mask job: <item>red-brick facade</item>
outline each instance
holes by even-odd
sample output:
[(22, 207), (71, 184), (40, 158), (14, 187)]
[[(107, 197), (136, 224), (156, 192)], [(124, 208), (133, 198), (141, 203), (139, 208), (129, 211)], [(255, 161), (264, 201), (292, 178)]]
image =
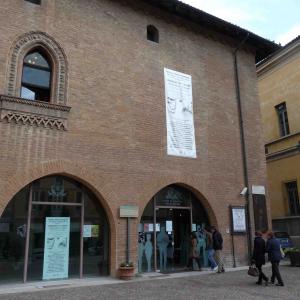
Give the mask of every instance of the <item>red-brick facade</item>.
[[(106, 211), (110, 226), (110, 273), (114, 276), (125, 255), (126, 220), (119, 218), (119, 206), (123, 204), (135, 204), (139, 206), (140, 217), (147, 204), (158, 191), (170, 184), (180, 184), (193, 191), (206, 209), (211, 223), (218, 226), (224, 237), (224, 252), (227, 265), (232, 265), (231, 237), (226, 230), (230, 228), (229, 205), (245, 205), (245, 200), (239, 194), (243, 186), (243, 169), (234, 74), (233, 51), (238, 42), (207, 30), (171, 14), (141, 3), (134, 5), (135, 1), (83, 0), (42, 0), (41, 7), (22, 0), (2, 0), (0, 14), (0, 86), (1, 102), (7, 109), (1, 106), (0, 139), (0, 215), (14, 195), (33, 180), (52, 174), (61, 174), (75, 178), (93, 191)], [(166, 122), (163, 71), (166, 67), (192, 76), (197, 159), (167, 156)], [(19, 96), (18, 76), (19, 58), (12, 55), (23, 55), (15, 46), (25, 36), (30, 39), (25, 44), (41, 43), (44, 47), (54, 47), (54, 64), (59, 71), (64, 63), (63, 71), (52, 91), (56, 95), (48, 107), (22, 104), (22, 100), (15, 98)], [(265, 164), (258, 97), (254, 50), (246, 46), (238, 53), (241, 92), (250, 185), (266, 185)], [(234, 237), (237, 265), (245, 264), (247, 259), (247, 238), (243, 235)], [(146, 30), (148, 24), (153, 24), (159, 30), (160, 40), (159, 44), (147, 41)], [(134, 262), (137, 254), (137, 230), (131, 229), (131, 251)], [(33, 117), (42, 109), (44, 117), (42, 121)], [(139, 220), (134, 219), (131, 224), (132, 228), (137, 228)], [(68, 106), (65, 110), (59, 106)]]

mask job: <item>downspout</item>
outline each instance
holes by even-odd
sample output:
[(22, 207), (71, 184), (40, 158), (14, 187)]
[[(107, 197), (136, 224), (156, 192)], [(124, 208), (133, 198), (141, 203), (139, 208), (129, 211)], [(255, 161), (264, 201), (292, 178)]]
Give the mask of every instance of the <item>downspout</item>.
[(246, 36), (240, 43), (236, 48), (233, 53), (234, 61), (234, 72), (237, 102), (239, 121), (240, 137), (242, 154), (244, 182), (245, 187), (247, 187), (247, 191), (245, 195), (246, 207), (246, 217), (247, 227), (248, 249), (248, 256), (249, 262), (251, 258), (252, 246), (251, 222), (250, 218), (249, 197), (249, 188), (248, 169), (246, 153), (246, 147), (244, 131), (243, 118), (240, 90), (239, 76), (238, 67), (237, 54), (249, 37), (249, 31)]

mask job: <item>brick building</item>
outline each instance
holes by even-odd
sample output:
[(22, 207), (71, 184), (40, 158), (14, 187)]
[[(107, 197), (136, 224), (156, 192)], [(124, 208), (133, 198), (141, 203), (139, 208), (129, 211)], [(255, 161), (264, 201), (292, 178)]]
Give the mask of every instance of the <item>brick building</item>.
[[(0, 14), (0, 112), (1, 116), (0, 129), (0, 280), (20, 280), (47, 279), (106, 274), (115, 276), (119, 266), (126, 258), (127, 234), (127, 218), (120, 218), (120, 205), (131, 205), (138, 208), (138, 218), (131, 218), (129, 238), (130, 258), (140, 272), (162, 269), (176, 270), (185, 266), (188, 255), (189, 234), (191, 230), (198, 232), (201, 260), (208, 265), (202, 226), (217, 225), (224, 237), (224, 257), (226, 265), (247, 263), (247, 234), (231, 236), (229, 206), (245, 206), (249, 203), (251, 225), (256, 217), (252, 212), (252, 192), (264, 195), (265, 177), (265, 163), (257, 88), (255, 62), (277, 49), (276, 45), (254, 34), (177, 1), (44, 0), (40, 1), (2, 0)], [(192, 81), (192, 107), (186, 108), (193, 116), (195, 156), (168, 155), (164, 70), (174, 70)], [(244, 186), (250, 187), (246, 196), (241, 198), (240, 193)], [(244, 120), (241, 128), (239, 112)], [(169, 240), (162, 245), (166, 234)]]

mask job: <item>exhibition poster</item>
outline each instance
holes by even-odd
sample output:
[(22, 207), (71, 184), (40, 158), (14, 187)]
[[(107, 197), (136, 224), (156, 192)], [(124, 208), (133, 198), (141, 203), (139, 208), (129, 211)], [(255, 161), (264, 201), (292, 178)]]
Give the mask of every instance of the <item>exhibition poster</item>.
[(193, 108), (192, 85), (192, 76), (165, 68), (164, 70), (165, 86), (166, 115), (167, 131), (167, 154), (170, 155), (185, 157), (196, 158), (195, 129), (194, 130)]
[(69, 256), (70, 225), (70, 217), (46, 217), (45, 240), (44, 251), (43, 274), (43, 280), (68, 278)]
[(233, 232), (236, 233), (242, 233), (246, 232), (246, 223), (245, 208), (243, 207), (232, 207), (232, 216)]

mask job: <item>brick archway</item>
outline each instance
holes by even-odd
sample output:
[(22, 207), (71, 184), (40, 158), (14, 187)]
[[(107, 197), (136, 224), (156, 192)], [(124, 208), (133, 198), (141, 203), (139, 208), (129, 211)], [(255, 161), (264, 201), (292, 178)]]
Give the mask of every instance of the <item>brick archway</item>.
[(209, 219), (211, 225), (218, 226), (218, 222), (214, 210), (207, 197), (201, 192), (199, 190), (196, 186), (199, 186), (199, 182), (195, 182), (194, 178), (186, 176), (188, 177), (182, 178), (171, 177), (161, 178), (161, 179), (151, 183), (150, 185), (143, 190), (143, 195), (140, 195), (139, 199), (142, 199), (142, 203), (140, 203), (140, 218), (142, 217), (144, 209), (156, 194), (164, 188), (170, 185), (176, 185), (181, 186), (192, 192), (200, 202), (204, 208), (206, 212)]
[(91, 190), (99, 201), (103, 208), (107, 216), (110, 229), (110, 274), (114, 277), (116, 270), (116, 224), (115, 217), (111, 208), (108, 203), (109, 203), (108, 199), (115, 196), (114, 191), (109, 189), (107, 184), (103, 183), (100, 187), (96, 175), (85, 167), (73, 162), (65, 160), (52, 160), (27, 169), (23, 170), (10, 177), (8, 181), (0, 188), (0, 216), (1, 216), (5, 208), (11, 199), (23, 188), (35, 180), (49, 175), (53, 175), (57, 174), (66, 176), (80, 182), (85, 186)]

